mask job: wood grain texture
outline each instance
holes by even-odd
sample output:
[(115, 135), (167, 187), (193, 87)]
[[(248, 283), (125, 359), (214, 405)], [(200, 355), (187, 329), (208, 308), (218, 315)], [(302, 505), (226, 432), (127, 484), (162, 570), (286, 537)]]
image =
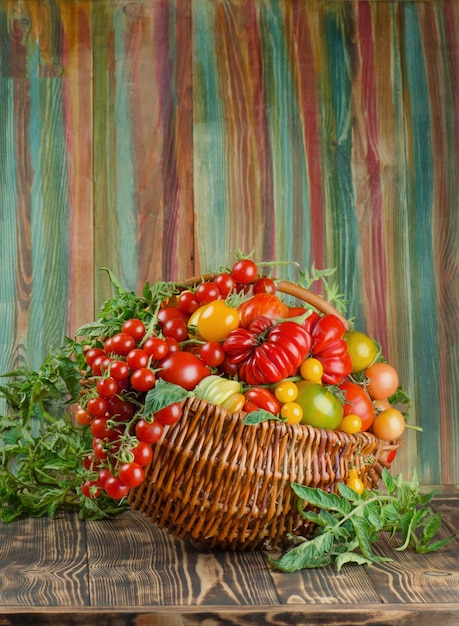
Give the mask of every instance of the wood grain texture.
[(459, 73), (459, 3), (426, 1), (236, 0), (1, 0), (0, 5), (0, 244), (3, 271), (0, 280), (0, 371), (25, 364), (36, 368), (50, 349), (96, 315), (100, 303), (112, 294), (108, 280), (97, 268), (109, 266), (128, 289), (140, 290), (145, 281), (183, 278), (230, 264), (236, 248), (267, 261), (277, 259), (337, 268), (336, 280), (349, 301), (348, 316), (379, 341), (413, 400), (410, 420), (424, 428), (424, 435), (408, 432), (393, 468), (406, 474), (418, 466), (422, 483), (457, 484), (459, 435), (457, 381), (459, 377), (458, 323)]
[[(0, 527), (0, 564), (3, 574), (0, 583), (0, 621), (4, 626), (51, 625), (63, 624), (115, 626), (171, 626), (203, 624), (216, 625), (250, 624), (297, 625), (314, 624), (375, 626), (379, 624), (427, 625), (435, 621), (444, 626), (456, 626), (459, 615), (459, 540), (434, 553), (421, 556), (410, 551), (396, 553), (397, 539), (382, 537), (376, 547), (380, 554), (392, 558), (393, 562), (375, 564), (370, 567), (346, 565), (338, 575), (331, 567), (286, 574), (272, 571), (263, 551), (244, 553), (211, 551), (204, 552), (161, 531), (138, 513), (128, 512), (117, 518), (99, 522), (82, 522), (74, 515), (63, 515), (53, 519), (24, 520)], [(441, 493), (434, 501), (434, 508), (445, 516), (440, 535), (450, 535), (450, 523), (457, 525), (458, 493)]]

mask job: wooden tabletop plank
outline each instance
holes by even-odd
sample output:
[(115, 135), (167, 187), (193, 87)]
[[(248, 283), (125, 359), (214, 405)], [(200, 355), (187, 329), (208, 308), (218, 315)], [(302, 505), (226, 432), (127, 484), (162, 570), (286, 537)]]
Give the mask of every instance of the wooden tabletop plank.
[(143, 606), (172, 605), (181, 606), (204, 605), (274, 605), (280, 602), (262, 553), (202, 552), (159, 529), (140, 513), (131, 511), (118, 518), (103, 521), (87, 523), (89, 574), (90, 595), (94, 606)]
[(19, 520), (10, 524), (0, 524), (0, 615), (2, 606), (40, 607), (59, 606), (83, 606), (89, 604), (86, 544), (86, 528), (76, 515), (61, 514), (54, 521), (48, 518)]

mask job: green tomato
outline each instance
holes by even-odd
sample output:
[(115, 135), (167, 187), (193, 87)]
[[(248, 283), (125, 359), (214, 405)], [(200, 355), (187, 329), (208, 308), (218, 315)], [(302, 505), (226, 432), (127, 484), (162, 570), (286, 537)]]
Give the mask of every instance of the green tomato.
[(367, 335), (359, 331), (348, 331), (343, 335), (348, 347), (348, 351), (352, 364), (352, 373), (356, 374), (363, 371), (373, 363), (377, 356), (378, 352), (378, 348), (375, 342)]
[(296, 401), (303, 409), (303, 417), (300, 423), (312, 426), (316, 428), (322, 428), (330, 430), (336, 430), (340, 425), (343, 418), (343, 405), (337, 397), (327, 389), (318, 383), (307, 381), (299, 381), (297, 384), (299, 391)]

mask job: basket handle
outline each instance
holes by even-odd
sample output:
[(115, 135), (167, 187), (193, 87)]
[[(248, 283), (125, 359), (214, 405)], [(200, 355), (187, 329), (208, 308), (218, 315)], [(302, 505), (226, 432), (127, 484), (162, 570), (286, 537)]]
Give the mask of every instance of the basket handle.
[[(332, 314), (339, 318), (343, 323), (346, 329), (349, 330), (350, 326), (349, 321), (330, 303), (321, 296), (303, 287), (287, 281), (280, 281), (275, 283), (278, 291), (296, 298), (312, 306), (322, 313), (325, 314)], [(194, 285), (214, 278), (215, 274), (204, 274), (185, 280), (185, 285)]]

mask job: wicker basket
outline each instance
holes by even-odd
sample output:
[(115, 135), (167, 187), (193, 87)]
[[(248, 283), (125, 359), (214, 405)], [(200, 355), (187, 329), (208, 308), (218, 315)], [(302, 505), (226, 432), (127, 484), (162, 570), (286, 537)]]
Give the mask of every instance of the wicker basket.
[[(390, 451), (399, 447), (400, 441), (387, 443), (366, 432), (350, 435), (341, 432), (271, 421), (255, 425), (244, 425), (243, 414), (230, 414), (222, 407), (192, 397), (185, 400), (181, 421), (165, 429), (163, 437), (155, 446), (153, 459), (143, 484), (131, 492), (129, 497), (130, 507), (145, 514), (154, 523), (180, 539), (190, 539), (203, 547), (236, 550), (252, 550), (268, 544), (274, 547), (283, 543), (289, 533), (305, 535), (310, 530), (298, 513), (297, 498), (290, 486), (293, 482), (336, 492), (338, 482), (346, 480), (350, 466), (358, 467), (365, 486), (370, 489), (378, 487), (383, 466), (389, 468), (388, 457)], [(324, 312), (338, 314), (333, 307), (319, 296), (290, 283), (278, 284), (279, 291), (292, 295)]]

